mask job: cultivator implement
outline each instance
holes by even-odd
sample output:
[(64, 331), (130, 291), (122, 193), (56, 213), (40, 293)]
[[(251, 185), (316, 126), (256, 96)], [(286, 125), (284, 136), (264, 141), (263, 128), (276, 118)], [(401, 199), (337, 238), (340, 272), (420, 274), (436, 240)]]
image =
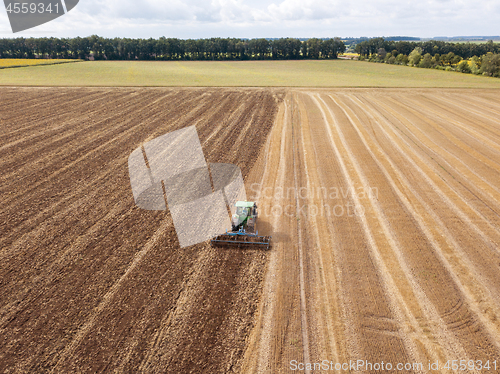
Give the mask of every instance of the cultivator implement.
[(227, 232), (212, 239), (210, 244), (213, 246), (222, 246), (244, 248), (251, 248), (270, 249), (271, 243), (271, 236), (259, 236), (257, 232), (256, 234), (251, 233), (247, 233), (243, 230), (244, 231), (232, 232)]

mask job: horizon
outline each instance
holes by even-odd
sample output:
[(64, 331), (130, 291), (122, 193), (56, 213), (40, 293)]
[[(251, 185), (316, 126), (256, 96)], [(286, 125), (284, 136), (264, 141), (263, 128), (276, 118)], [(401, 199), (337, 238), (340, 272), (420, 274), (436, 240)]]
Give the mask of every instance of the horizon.
[[(414, 42), (431, 40), (448, 42), (461, 41), (484, 41), (485, 43), (491, 40), (496, 41), (500, 41), (500, 35), (483, 36), (479, 35), (463, 36), (437, 36), (424, 38), (416, 36), (407, 36), (403, 35), (397, 36), (380, 36), (382, 35), (353, 37), (354, 36), (332, 36), (294, 37), (290, 36), (278, 37), (263, 37), (259, 38), (241, 37), (235, 37), (231, 36), (223, 37), (217, 36), (193, 38), (180, 38), (163, 35), (159, 37), (153, 37), (153, 39), (158, 39), (162, 37), (186, 40), (198, 40), (216, 38), (231, 38), (245, 40), (258, 39), (275, 40), (283, 38), (290, 38), (302, 40), (306, 40), (315, 38), (324, 40), (338, 38), (341, 40), (351, 40), (381, 38), (386, 40), (403, 41), (414, 41)], [(31, 38), (43, 38), (44, 36), (31, 36), (17, 35), (21, 33), (15, 33), (10, 36), (0, 35), (0, 39)], [(81, 35), (72, 37), (54, 37), (60, 39), (67, 38), (86, 38), (94, 35), (109, 39), (113, 39), (113, 37), (107, 37), (103, 35), (95, 34), (91, 34), (87, 35)], [(116, 38), (139, 39), (150, 39), (143, 37), (118, 37)], [(55, 36), (46, 36), (48, 39)]]

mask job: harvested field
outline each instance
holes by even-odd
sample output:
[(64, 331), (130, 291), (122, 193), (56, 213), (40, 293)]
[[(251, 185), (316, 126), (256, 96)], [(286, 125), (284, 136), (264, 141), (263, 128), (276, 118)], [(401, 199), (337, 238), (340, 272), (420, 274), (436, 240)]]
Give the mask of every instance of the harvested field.
[[(246, 372), (285, 372), (301, 368), (297, 363), (320, 363), (324, 360), (340, 364), (358, 360), (373, 363), (410, 364), (404, 372), (429, 372), (429, 362), (439, 361), (439, 372), (447, 372), (445, 365), (473, 360), (470, 372), (478, 372), (479, 359), (484, 364), (489, 360), (490, 370), (498, 369), (500, 346), (500, 192), (498, 185), (500, 174), (500, 98), (497, 91), (344, 89), (340, 90), (296, 90), (288, 93), (268, 141), (261, 193), (261, 206), (279, 239), (270, 256), (259, 320), (252, 334), (244, 366)], [(386, 372), (374, 369), (366, 372)], [(281, 193), (289, 190), (297, 194)]]
[[(490, 372), (500, 365), (500, 120), (500, 97), (497, 90), (417, 89), (190, 89), (1, 88), (0, 113), (1, 228), (0, 247), (0, 372), (65, 372), (290, 373), (292, 359), (299, 363), (366, 361), (374, 363), (411, 364), (413, 368), (399, 372), (429, 372), (427, 363), (438, 361), (442, 373), (448, 360), (474, 360), (473, 373), (489, 359)], [(180, 250), (169, 213), (139, 210), (133, 203), (126, 161), (133, 149), (161, 134), (195, 124), (208, 162), (231, 162), (241, 167), (249, 197), (259, 201), (261, 234), (273, 234), (273, 248), (270, 252), (232, 249), (212, 249), (205, 243)]]

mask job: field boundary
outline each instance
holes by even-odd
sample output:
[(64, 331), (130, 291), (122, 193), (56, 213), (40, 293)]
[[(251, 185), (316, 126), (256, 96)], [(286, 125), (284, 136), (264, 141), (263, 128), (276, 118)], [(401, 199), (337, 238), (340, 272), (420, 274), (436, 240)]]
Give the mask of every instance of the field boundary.
[(28, 67), (36, 67), (47, 66), (56, 65), (67, 64), (72, 63), (85, 62), (84, 60), (74, 60), (72, 61), (66, 61), (56, 62), (37, 64), (18, 65), (6, 66), (0, 66), (0, 69), (23, 68)]

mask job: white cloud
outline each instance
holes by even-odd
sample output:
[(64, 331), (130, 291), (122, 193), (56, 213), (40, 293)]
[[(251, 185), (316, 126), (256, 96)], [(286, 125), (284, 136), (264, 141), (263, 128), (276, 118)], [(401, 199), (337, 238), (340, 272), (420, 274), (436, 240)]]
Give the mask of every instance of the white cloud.
[(500, 4), (495, 0), (487, 0), (477, 4), (467, 0), (379, 0), (375, 1), (359, 0), (344, 1), (334, 0), (173, 0), (166, 1), (155, 0), (82, 0), (72, 11), (52, 22), (18, 34), (11, 34), (6, 13), (0, 12), (0, 37), (39, 36), (45, 33), (49, 36), (84, 36), (96, 34), (108, 37), (158, 37), (163, 35), (184, 38), (199, 38), (216, 36), (233, 37), (283, 37), (377, 36), (402, 35), (429, 37), (439, 35), (494, 35), (500, 33), (496, 25), (500, 16)]
[(273, 3), (268, 6), (269, 11), (277, 20), (316, 20), (337, 18), (344, 14), (345, 14), (346, 8), (340, 1), (316, 0), (285, 0), (278, 4)]

